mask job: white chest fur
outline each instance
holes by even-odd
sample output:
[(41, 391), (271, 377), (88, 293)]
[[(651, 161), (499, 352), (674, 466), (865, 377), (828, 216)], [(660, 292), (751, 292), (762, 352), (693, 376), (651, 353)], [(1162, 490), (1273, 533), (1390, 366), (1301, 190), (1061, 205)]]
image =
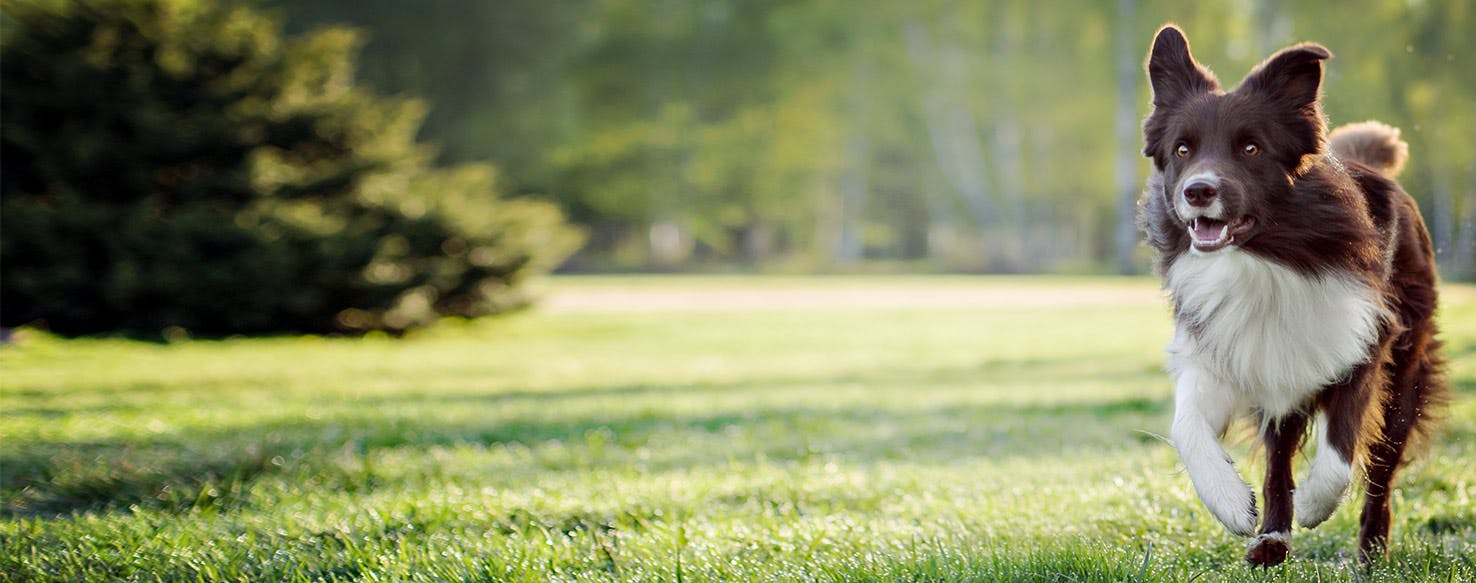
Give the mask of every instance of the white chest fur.
[(1261, 409), (1275, 418), (1292, 411), (1323, 386), (1347, 375), (1355, 365), (1367, 361), (1386, 312), (1373, 289), (1348, 277), (1333, 275), (1306, 276), (1233, 247), (1209, 254), (1189, 253), (1176, 260), (1167, 273), (1167, 285), (1179, 308), (1179, 322), (1169, 350), (1170, 370), (1177, 376), (1191, 368), (1216, 380), (1222, 386), (1235, 390), (1240, 407)]

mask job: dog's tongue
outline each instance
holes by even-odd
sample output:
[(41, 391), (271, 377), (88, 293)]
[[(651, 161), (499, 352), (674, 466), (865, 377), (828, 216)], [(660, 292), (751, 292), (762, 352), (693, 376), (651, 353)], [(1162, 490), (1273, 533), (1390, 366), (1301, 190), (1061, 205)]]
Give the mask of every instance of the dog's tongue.
[(1192, 227), (1194, 235), (1197, 240), (1208, 242), (1215, 241), (1220, 237), (1227, 224), (1223, 221), (1203, 217), (1199, 217), (1194, 220)]

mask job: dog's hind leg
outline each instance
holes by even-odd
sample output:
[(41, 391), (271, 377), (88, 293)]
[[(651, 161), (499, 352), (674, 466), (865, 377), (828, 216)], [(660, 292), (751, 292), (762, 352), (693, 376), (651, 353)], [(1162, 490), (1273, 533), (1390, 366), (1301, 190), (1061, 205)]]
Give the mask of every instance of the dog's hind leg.
[(1432, 340), (1427, 347), (1396, 349), (1392, 366), (1390, 393), (1382, 408), (1383, 424), (1381, 435), (1369, 445), (1366, 468), (1367, 488), (1360, 522), (1358, 559), (1364, 563), (1385, 553), (1391, 522), (1390, 498), (1397, 471), (1402, 463), (1406, 448), (1415, 432), (1425, 431), (1433, 409), (1444, 399), (1443, 386), (1439, 377), (1439, 363), (1433, 356), (1436, 345)]
[(1290, 534), (1293, 516), (1292, 494), (1293, 490), (1292, 461), (1299, 448), (1307, 421), (1306, 415), (1297, 411), (1282, 418), (1263, 421), (1262, 443), (1266, 453), (1267, 461), (1262, 493), (1265, 503), (1265, 510), (1258, 536), (1252, 541), (1245, 560), (1254, 565), (1267, 567), (1277, 565), (1284, 561), (1289, 553)]
[[(1369, 448), (1367, 467), (1367, 489), (1360, 519), (1358, 558), (1360, 563), (1366, 563), (1369, 559), (1381, 556), (1385, 553), (1391, 521), (1390, 500), (1394, 479), (1402, 457), (1408, 435), (1408, 426), (1394, 423), (1387, 426), (1384, 435)], [(1392, 403), (1384, 409), (1387, 418), (1397, 419), (1408, 415), (1406, 407)]]

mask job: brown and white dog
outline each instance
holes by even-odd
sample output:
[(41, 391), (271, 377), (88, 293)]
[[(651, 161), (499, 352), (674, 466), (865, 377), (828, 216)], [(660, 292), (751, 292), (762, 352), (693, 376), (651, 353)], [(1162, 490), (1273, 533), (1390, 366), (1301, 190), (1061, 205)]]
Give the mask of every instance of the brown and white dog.
[[(1411, 441), (1427, 434), (1447, 394), (1435, 335), (1436, 277), (1431, 241), (1414, 200), (1393, 180), (1408, 154), (1398, 130), (1374, 121), (1344, 126), (1327, 135), (1319, 98), (1327, 49), (1309, 42), (1286, 48), (1259, 65), (1232, 91), (1223, 91), (1213, 74), (1195, 61), (1181, 29), (1167, 25), (1158, 32), (1146, 65), (1153, 93), (1153, 110), (1144, 123), (1145, 153), (1154, 163), (1139, 209), (1139, 224), (1157, 255), (1156, 268), (1174, 304), (1176, 331), (1168, 350), (1169, 369), (1176, 383), (1172, 440), (1201, 500), (1228, 531), (1254, 537), (1246, 558), (1255, 565), (1275, 565), (1286, 559), (1293, 514), (1304, 528), (1315, 527), (1331, 516), (1358, 472), (1367, 478), (1358, 549), (1360, 562), (1384, 553), (1389, 534), (1391, 486)], [(1232, 422), (1244, 416), (1256, 420), (1268, 459), (1263, 488), (1265, 512), (1259, 523), (1255, 495), (1238, 474), (1219, 440)], [(1314, 416), (1316, 455), (1304, 479), (1294, 488), (1291, 463)]]

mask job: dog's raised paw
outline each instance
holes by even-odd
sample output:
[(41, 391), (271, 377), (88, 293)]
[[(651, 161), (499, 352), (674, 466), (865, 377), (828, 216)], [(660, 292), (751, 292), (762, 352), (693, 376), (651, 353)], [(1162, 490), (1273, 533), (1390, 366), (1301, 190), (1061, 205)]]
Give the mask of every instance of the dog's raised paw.
[(1246, 537), (1252, 536), (1255, 532), (1258, 521), (1258, 512), (1255, 506), (1254, 498), (1251, 500), (1248, 510), (1234, 514), (1227, 520), (1221, 520), (1229, 531), (1239, 536)]
[(1259, 517), (1254, 493), (1242, 483), (1240, 488), (1229, 489), (1222, 491), (1221, 495), (1205, 499), (1204, 502), (1214, 516), (1233, 534), (1244, 537), (1254, 536)]
[(1251, 543), (1246, 555), (1247, 562), (1254, 566), (1265, 567), (1270, 567), (1278, 565), (1285, 561), (1289, 554), (1288, 534), (1279, 532), (1262, 534), (1256, 537)]
[(1306, 528), (1314, 528), (1328, 519), (1340, 504), (1348, 483), (1346, 477), (1334, 476), (1334, 479), (1310, 480), (1303, 486), (1296, 489), (1293, 494), (1294, 513), (1299, 524)]

